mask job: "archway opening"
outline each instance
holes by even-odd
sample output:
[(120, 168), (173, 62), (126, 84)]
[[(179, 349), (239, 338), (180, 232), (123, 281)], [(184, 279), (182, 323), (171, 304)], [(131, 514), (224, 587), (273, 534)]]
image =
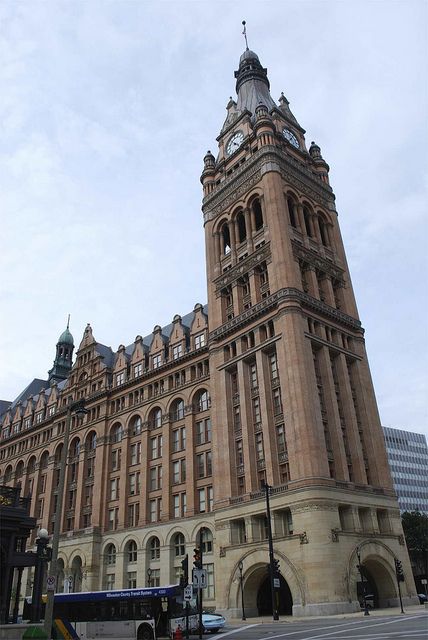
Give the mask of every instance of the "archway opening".
[[(263, 616), (272, 615), (273, 612), (272, 607), (271, 586), (269, 576), (266, 576), (259, 586), (257, 597), (257, 603), (258, 615)], [(275, 590), (275, 595), (277, 607), (279, 615), (292, 615), (292, 611), (293, 601), (291, 592), (289, 587), (283, 576), (280, 576), (280, 588)]]
[(362, 564), (362, 573), (364, 580), (364, 587), (359, 574), (357, 577), (357, 597), (361, 605), (364, 606), (364, 599), (363, 595), (365, 591), (369, 607), (376, 608), (382, 608), (397, 605), (398, 594), (395, 583), (393, 571), (381, 559), (368, 556)]

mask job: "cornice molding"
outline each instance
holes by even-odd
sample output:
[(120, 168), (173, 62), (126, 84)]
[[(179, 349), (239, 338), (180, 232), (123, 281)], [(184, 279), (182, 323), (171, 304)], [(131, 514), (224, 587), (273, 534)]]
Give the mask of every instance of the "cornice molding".
[(358, 320), (295, 288), (290, 288), (281, 289), (242, 313), (210, 332), (209, 337), (209, 341), (215, 341), (220, 339), (235, 331), (239, 328), (251, 322), (255, 319), (282, 302), (295, 302), (298, 306), (294, 310), (305, 307), (314, 310), (321, 315), (326, 316), (343, 325), (355, 331), (361, 331), (361, 322)]
[(236, 280), (247, 272), (260, 264), (264, 261), (269, 261), (271, 254), (269, 241), (264, 246), (254, 252), (249, 256), (236, 264), (230, 269), (219, 276), (213, 281), (216, 286), (216, 291), (218, 291)]
[(344, 269), (335, 264), (329, 260), (321, 256), (316, 252), (303, 246), (292, 238), (291, 242), (292, 244), (293, 255), (296, 261), (302, 260), (319, 270), (338, 280), (344, 285)]

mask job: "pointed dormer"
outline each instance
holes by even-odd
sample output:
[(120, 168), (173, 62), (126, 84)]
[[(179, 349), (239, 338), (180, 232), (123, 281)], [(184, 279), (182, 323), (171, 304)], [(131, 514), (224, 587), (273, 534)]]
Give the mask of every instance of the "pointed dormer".
[(56, 347), (56, 355), (53, 367), (48, 373), (48, 381), (50, 384), (54, 381), (58, 382), (67, 379), (72, 367), (72, 360), (74, 348), (74, 342), (73, 337), (69, 330), (69, 320), (66, 328), (59, 338)]

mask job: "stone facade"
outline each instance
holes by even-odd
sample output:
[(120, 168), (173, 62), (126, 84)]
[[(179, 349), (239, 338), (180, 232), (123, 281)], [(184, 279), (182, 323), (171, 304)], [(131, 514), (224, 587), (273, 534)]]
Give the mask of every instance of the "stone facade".
[(403, 588), (405, 600), (415, 599), (415, 589), (389, 470), (364, 343), (328, 175), (329, 168), (314, 142), (307, 151), (304, 134), (283, 95), (273, 108), (267, 76), (256, 55), (247, 49), (236, 72), (238, 101), (229, 100), (227, 117), (220, 134), (218, 156), (206, 153), (202, 176), (208, 303), (163, 328), (157, 325), (150, 336), (113, 351), (97, 342), (87, 326), (69, 377), (13, 404), (2, 418), (0, 474), (4, 484), (21, 484), (32, 497), (32, 514), (50, 531), (55, 514), (58, 469), (68, 402), (83, 399), (89, 412), (83, 420), (72, 417), (60, 554), (60, 583), (81, 590), (177, 583), (185, 553), (191, 558), (202, 527), (204, 560), (209, 576), (204, 605), (239, 615), (241, 599), (239, 566), (242, 562), (246, 615), (271, 612), (267, 569), (268, 551), (264, 482), (269, 483), (274, 553), (282, 568), (278, 595), (279, 613), (300, 616), (358, 610), (361, 587), (356, 555), (359, 548), (364, 576), (377, 605), (397, 604), (394, 557), (401, 559), (406, 579)]

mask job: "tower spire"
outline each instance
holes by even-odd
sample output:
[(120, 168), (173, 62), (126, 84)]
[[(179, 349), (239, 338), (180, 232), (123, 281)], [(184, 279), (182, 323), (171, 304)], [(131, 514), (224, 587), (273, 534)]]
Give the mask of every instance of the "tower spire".
[(246, 22), (244, 19), (242, 22), (243, 27), (243, 31), (242, 33), (244, 36), (246, 45), (246, 49), (247, 51), (249, 50), (247, 37), (246, 28)]

